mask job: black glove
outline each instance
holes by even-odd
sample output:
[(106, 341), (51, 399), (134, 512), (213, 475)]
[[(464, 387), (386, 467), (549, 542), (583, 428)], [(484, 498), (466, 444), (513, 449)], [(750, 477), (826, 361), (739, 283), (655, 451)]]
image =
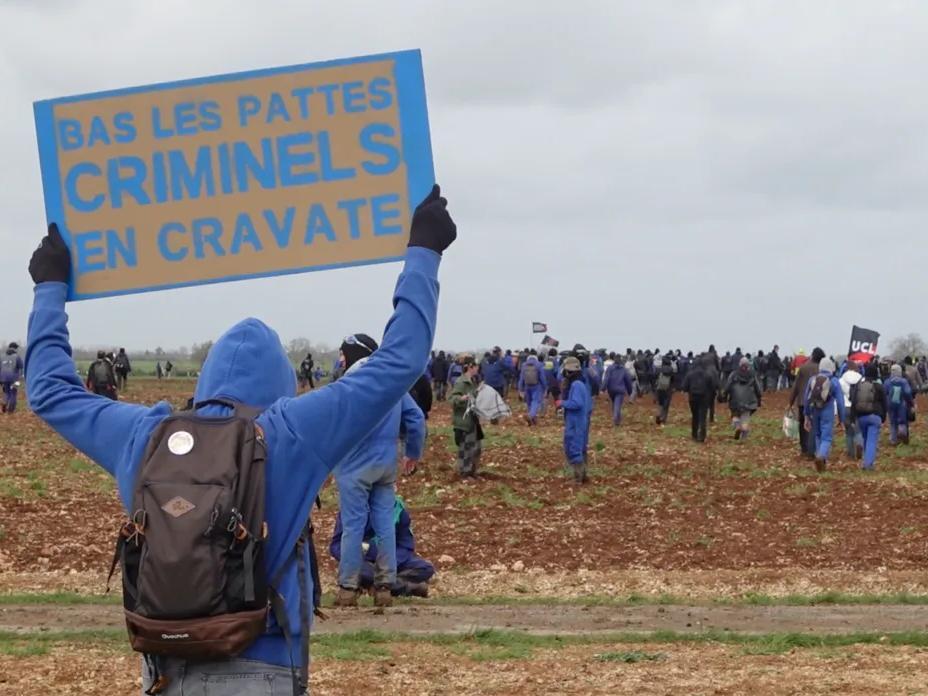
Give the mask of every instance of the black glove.
[(59, 282), (68, 283), (70, 278), (71, 262), (68, 248), (59, 231), (56, 223), (51, 223), (48, 229), (48, 233), (33, 254), (29, 266), (29, 272), (36, 284), (47, 282)]
[(440, 186), (435, 184), (430, 193), (415, 209), (412, 220), (408, 247), (423, 247), (434, 251), (440, 254), (457, 238), (456, 226), (447, 210), (447, 200), (440, 196)]

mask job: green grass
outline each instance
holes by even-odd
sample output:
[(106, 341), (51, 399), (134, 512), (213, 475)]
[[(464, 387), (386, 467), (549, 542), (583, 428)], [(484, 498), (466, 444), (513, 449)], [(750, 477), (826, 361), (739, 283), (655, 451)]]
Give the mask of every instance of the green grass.
[(628, 664), (650, 661), (656, 661), (664, 659), (666, 656), (661, 653), (651, 653), (640, 651), (623, 651), (621, 652), (611, 652), (601, 653), (594, 656), (597, 661), (604, 662), (616, 662)]
[[(390, 633), (368, 630), (350, 633), (314, 635), (311, 644), (315, 659), (362, 660), (376, 660), (388, 658), (391, 654), (387, 646), (392, 643), (414, 643), (435, 645), (477, 661), (488, 661), (529, 659), (539, 649), (554, 650), (574, 646), (637, 644), (716, 644), (740, 646), (745, 654), (779, 654), (798, 649), (831, 649), (856, 645), (875, 644), (891, 647), (907, 646), (928, 647), (928, 632), (919, 631), (890, 633), (854, 633), (830, 635), (789, 633), (743, 634), (720, 630), (689, 633), (662, 631), (643, 633), (625, 632), (594, 634), (545, 635), (488, 629), (456, 634), (424, 634)], [(60, 631), (41, 633), (21, 633), (0, 631), (0, 655), (44, 655), (53, 645), (79, 643), (96, 647), (129, 650), (123, 629), (90, 631)], [(659, 654), (632, 652), (601, 653), (597, 660), (633, 662), (660, 659)]]

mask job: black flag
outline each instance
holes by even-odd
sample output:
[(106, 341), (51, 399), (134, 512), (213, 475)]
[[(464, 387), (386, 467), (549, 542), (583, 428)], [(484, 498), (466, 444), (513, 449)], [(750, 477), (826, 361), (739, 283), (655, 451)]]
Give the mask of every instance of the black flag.
[(848, 360), (863, 364), (869, 363), (872, 358), (878, 354), (878, 343), (880, 335), (877, 331), (862, 328), (855, 325), (853, 326), (848, 355)]

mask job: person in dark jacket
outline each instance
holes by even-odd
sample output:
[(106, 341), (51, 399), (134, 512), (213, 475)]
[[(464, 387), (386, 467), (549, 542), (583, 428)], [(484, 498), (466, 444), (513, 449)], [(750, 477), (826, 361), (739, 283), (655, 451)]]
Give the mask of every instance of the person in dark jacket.
[(672, 361), (669, 355), (662, 357), (660, 370), (657, 373), (657, 377), (654, 384), (658, 412), (656, 418), (657, 425), (663, 425), (667, 422), (674, 389), (674, 373)]
[(15, 342), (11, 342), (0, 358), (0, 386), (2, 386), (2, 400), (0, 400), (0, 409), (4, 413), (12, 415), (16, 409), (19, 384), (23, 371), (23, 361), (19, 354), (19, 345)]
[(444, 351), (439, 351), (437, 355), (433, 360), (430, 367), (432, 383), (436, 400), (440, 402), (444, 401), (447, 394), (449, 362)]
[(886, 395), (888, 416), (890, 423), (890, 442), (895, 446), (900, 440), (908, 445), (909, 437), (909, 412), (915, 406), (914, 394), (909, 381), (905, 378), (902, 365), (891, 365), (889, 379), (885, 380), (884, 387)]
[[(798, 407), (799, 420), (800, 424), (805, 422), (806, 416), (804, 402), (804, 397), (809, 381), (818, 374), (821, 360), (825, 358), (825, 353), (820, 347), (816, 347), (813, 351), (809, 360), (803, 362), (799, 368), (794, 382), (789, 404), (790, 408)], [(815, 437), (804, 428), (800, 426), (799, 437), (800, 452), (806, 459), (815, 459)]]
[(691, 413), (691, 435), (693, 440), (699, 442), (705, 442), (707, 435), (707, 418), (710, 405), (714, 402), (718, 387), (717, 377), (714, 371), (714, 363), (712, 356), (704, 355), (696, 359), (688, 371), (682, 382), (682, 391), (688, 393)]
[[(401, 596), (428, 597), (428, 583), (435, 573), (433, 564), (416, 554), (414, 538), (411, 525), (411, 518), (402, 498), (396, 495), (394, 504), (393, 517), (395, 528), (396, 568), (396, 579), (391, 588), (392, 596)], [(366, 545), (360, 572), (360, 588), (367, 590), (373, 589), (376, 569), (375, 565), (381, 541), (376, 535), (369, 518), (362, 541)], [(336, 517), (334, 530), (330, 545), (330, 555), (337, 561), (341, 561), (342, 520), (340, 510)]]
[(878, 444), (881, 429), (887, 418), (887, 407), (886, 394), (883, 386), (879, 380), (879, 370), (876, 362), (869, 362), (864, 369), (864, 379), (851, 386), (850, 400), (851, 404), (851, 418), (856, 420), (859, 432), (863, 438), (864, 444), (863, 458), (861, 468), (865, 470), (873, 470), (877, 454)]
[[(311, 623), (299, 600), (313, 597), (312, 573), (307, 572), (301, 586), (295, 552), (310, 515), (310, 506), (333, 468), (391, 412), (425, 368), (435, 331), (439, 289), (437, 277), (443, 252), (458, 235), (437, 185), (413, 213), (404, 267), (393, 291), (393, 311), (379, 349), (363, 368), (331, 385), (296, 397), (296, 376), (277, 333), (258, 319), (244, 319), (217, 340), (204, 364), (195, 389), (194, 406), (198, 417), (226, 419), (234, 411), (216, 399), (237, 402), (262, 410), (256, 421), (267, 445), (265, 507), (269, 533), (263, 545), (267, 579), (276, 579), (276, 591), (282, 596), (289, 641), (275, 618), (268, 621), (267, 629), (238, 657), (192, 662), (161, 656), (143, 668), (141, 690), (150, 690), (159, 677), (170, 681), (163, 696), (178, 696), (183, 684), (240, 684), (242, 674), (252, 675), (257, 683), (291, 684), (291, 664), (301, 671), (299, 689), (305, 692), (309, 662), (298, 647), (309, 637)], [(69, 248), (54, 223), (28, 266), (35, 286), (26, 359), (30, 405), (35, 413), (65, 439), (116, 478), (119, 499), (131, 515), (135, 487), (153, 431), (172, 415), (172, 406), (164, 402), (151, 406), (112, 401), (87, 392), (73, 369), (65, 306), (71, 269)], [(303, 563), (309, 568), (309, 549), (303, 544)], [(220, 693), (230, 693), (231, 687), (220, 687)]]
[(126, 389), (128, 384), (128, 376), (131, 372), (131, 364), (124, 348), (120, 348), (118, 353), (114, 358), (113, 364), (117, 380), (117, 390), (122, 391)]
[(775, 345), (767, 357), (765, 381), (765, 391), (776, 391), (779, 387), (781, 376), (784, 371), (784, 365), (779, 353), (779, 346)]
[(115, 373), (112, 365), (106, 357), (105, 352), (101, 350), (97, 352), (97, 359), (89, 366), (86, 384), (87, 390), (97, 395), (104, 396), (113, 400), (117, 400), (116, 381)]
[(725, 387), (725, 392), (729, 403), (734, 431), (734, 439), (746, 440), (749, 434), (751, 416), (760, 408), (762, 396), (762, 390), (757, 376), (747, 358), (742, 358), (737, 369), (730, 377)]

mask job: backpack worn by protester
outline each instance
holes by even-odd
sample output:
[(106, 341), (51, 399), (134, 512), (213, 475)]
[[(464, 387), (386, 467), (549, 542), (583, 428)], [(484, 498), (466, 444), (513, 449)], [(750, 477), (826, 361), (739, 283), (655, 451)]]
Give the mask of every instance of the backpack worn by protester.
[(123, 354), (121, 354), (116, 357), (114, 366), (118, 370), (122, 372), (128, 372), (129, 368), (129, 362), (127, 356)]
[(17, 373), (17, 367), (18, 355), (15, 353), (10, 353), (0, 356), (0, 377), (12, 380)]
[(122, 572), (124, 612), (132, 649), (144, 655), (155, 677), (150, 694), (160, 693), (168, 684), (158, 667), (158, 656), (192, 660), (214, 660), (237, 656), (266, 630), (269, 608), (273, 612), (289, 646), (292, 637), (282, 599), (274, 588), (293, 559), (298, 563), (303, 667), (298, 680), (293, 668), (294, 693), (302, 693), (308, 680), (309, 611), (305, 595), (304, 545), (309, 544), (310, 568), (315, 586), (313, 605), (316, 612), (321, 598), (311, 526), (308, 522), (292, 555), (276, 577), (269, 580), (265, 575), (264, 548), (269, 532), (265, 518), (265, 466), (266, 448), (255, 410), (223, 400), (210, 400), (194, 405), (220, 404), (233, 409), (234, 414), (224, 418), (204, 417), (188, 412), (168, 417), (152, 432), (134, 487), (131, 512), (118, 537), (110, 578), (119, 562)]
[(522, 378), (523, 376), (523, 382), (526, 387), (536, 387), (540, 382), (540, 378), (538, 366), (534, 364), (526, 364), (523, 369)]
[(105, 360), (98, 360), (93, 363), (91, 370), (92, 370), (93, 383), (95, 387), (100, 388), (104, 387), (109, 388), (114, 387), (109, 365)]
[(666, 392), (670, 390), (672, 385), (672, 375), (667, 373), (662, 372), (659, 376), (657, 381), (656, 390), (659, 392)]
[(904, 399), (904, 390), (902, 386), (898, 384), (893, 384), (890, 393), (890, 404), (897, 406), (902, 404)]
[(831, 390), (832, 386), (830, 377), (826, 375), (817, 375), (814, 379), (812, 386), (810, 397), (810, 404), (813, 408), (820, 409), (824, 408), (828, 401), (831, 395)]
[(877, 412), (876, 399), (876, 389), (875, 384), (869, 381), (862, 381), (851, 386), (850, 400), (853, 408), (856, 413), (860, 415), (871, 415)]

